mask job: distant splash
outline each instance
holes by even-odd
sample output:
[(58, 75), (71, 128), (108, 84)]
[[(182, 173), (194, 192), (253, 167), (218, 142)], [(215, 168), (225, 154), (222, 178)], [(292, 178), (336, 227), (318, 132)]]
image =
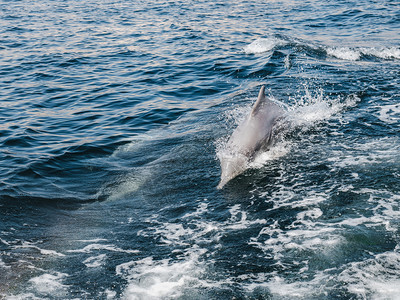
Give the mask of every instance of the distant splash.
[(350, 48), (345, 47), (331, 48), (327, 47), (329, 48), (326, 48), (326, 53), (330, 56), (340, 59), (345, 60), (349, 60), (354, 61), (359, 60), (361, 56), (361, 52)]
[(383, 48), (385, 47), (377, 48), (362, 48), (340, 47), (327, 47), (326, 50), (327, 54), (333, 57), (340, 59), (353, 61), (360, 60), (364, 56), (371, 56), (376, 58), (385, 59), (400, 59), (400, 47), (395, 47)]
[(244, 47), (243, 50), (246, 54), (257, 54), (271, 51), (275, 49), (288, 44), (289, 43), (293, 43), (301, 47), (310, 48), (315, 50), (324, 52), (328, 56), (343, 60), (354, 61), (361, 60), (363, 56), (368, 56), (380, 59), (400, 59), (400, 47), (353, 47), (331, 46), (318, 45), (311, 43), (307, 43), (303, 41), (294, 39), (285, 39), (274, 37), (268, 38), (259, 38)]
[(261, 38), (254, 41), (250, 44), (244, 47), (243, 49), (246, 54), (254, 54), (266, 52), (273, 50), (275, 47), (280, 46), (287, 44), (287, 42), (281, 39), (277, 38)]

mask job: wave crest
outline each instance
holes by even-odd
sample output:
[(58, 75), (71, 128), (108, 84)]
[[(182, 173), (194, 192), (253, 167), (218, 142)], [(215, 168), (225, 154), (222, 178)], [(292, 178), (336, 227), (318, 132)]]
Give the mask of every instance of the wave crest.
[(283, 40), (276, 38), (259, 38), (243, 48), (244, 52), (247, 54), (254, 54), (266, 52), (270, 51), (279, 46), (285, 45), (287, 42)]

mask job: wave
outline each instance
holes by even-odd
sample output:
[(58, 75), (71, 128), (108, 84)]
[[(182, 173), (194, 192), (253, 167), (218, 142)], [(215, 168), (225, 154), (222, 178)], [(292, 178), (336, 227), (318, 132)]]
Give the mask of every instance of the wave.
[(284, 40), (277, 38), (259, 38), (243, 48), (244, 52), (247, 54), (254, 54), (266, 52), (270, 51), (279, 46), (281, 46), (286, 44), (288, 43)]
[(362, 48), (340, 47), (326, 47), (326, 53), (330, 56), (340, 59), (345, 60), (355, 61), (359, 60), (364, 56), (368, 56), (383, 59), (400, 59), (400, 47), (392, 47), (370, 48)]
[(335, 48), (328, 48), (330, 47), (326, 48), (326, 53), (330, 56), (345, 60), (353, 60), (351, 61), (359, 60), (361, 56), (361, 52), (350, 48), (345, 47)]
[(297, 39), (286, 39), (275, 37), (270, 37), (266, 38), (259, 38), (244, 47), (243, 50), (246, 54), (257, 54), (271, 51), (277, 48), (288, 44), (292, 44), (296, 51), (306, 50), (316, 51), (322, 54), (342, 60), (355, 61), (361, 60), (365, 57), (369, 57), (388, 60), (393, 59), (400, 59), (400, 47), (393, 46), (391, 47), (356, 47), (334, 46), (328, 46), (315, 44), (311, 42), (304, 41)]

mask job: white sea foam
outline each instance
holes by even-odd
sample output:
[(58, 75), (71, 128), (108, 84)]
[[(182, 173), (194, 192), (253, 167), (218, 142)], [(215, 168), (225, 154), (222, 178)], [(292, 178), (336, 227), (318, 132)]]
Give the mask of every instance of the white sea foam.
[(365, 299), (391, 299), (395, 300), (399, 299), (400, 291), (400, 279), (398, 274), (400, 273), (400, 254), (396, 248), (395, 251), (391, 251), (376, 255), (375, 257), (364, 261), (350, 263), (346, 269), (338, 275), (338, 280), (345, 283), (348, 291), (357, 295)]
[(67, 291), (68, 286), (63, 284), (62, 283), (63, 279), (65, 279), (68, 275), (64, 273), (61, 273), (57, 272), (53, 274), (44, 274), (30, 279), (29, 281), (33, 286), (33, 287), (37, 292), (47, 294), (58, 295), (60, 296)]
[(116, 267), (116, 274), (122, 276), (130, 282), (123, 294), (123, 299), (154, 299), (177, 298), (182, 294), (182, 289), (186, 286), (199, 283), (199, 277), (202, 273), (202, 269), (198, 259), (201, 252), (197, 253), (193, 249), (190, 254), (183, 259), (178, 261), (173, 261), (169, 259), (155, 260), (151, 257), (146, 258), (141, 260), (122, 264)]
[(106, 299), (116, 299), (117, 293), (114, 291), (108, 290), (107, 288), (104, 293), (106, 297)]
[(386, 104), (388, 105), (383, 105), (377, 108), (379, 108), (378, 118), (382, 121), (391, 124), (399, 123), (400, 121), (400, 104)]
[(5, 240), (1, 238), (0, 237), (0, 242), (6, 245), (10, 245), (10, 243)]
[(292, 62), (289, 54), (287, 55), (286, 56), (284, 60), (284, 66), (286, 70), (289, 70), (292, 66)]
[(9, 269), (12, 267), (10, 266), (9, 266), (3, 261), (1, 257), (0, 258), (0, 268), (5, 269)]
[(43, 255), (57, 256), (61, 257), (65, 256), (65, 255), (56, 251), (52, 250), (43, 249), (37, 246), (32, 243), (25, 241), (21, 244), (23, 245), (18, 245), (14, 247), (17, 248), (29, 248), (37, 250)]
[(326, 51), (328, 55), (341, 59), (346, 60), (354, 61), (359, 60), (362, 54), (361, 51), (357, 50), (347, 47), (335, 47), (331, 48), (327, 48)]
[(249, 163), (248, 167), (256, 169), (261, 168), (267, 163), (270, 161), (276, 160), (284, 156), (289, 153), (292, 146), (292, 145), (293, 144), (286, 140), (279, 140), (274, 146), (269, 149), (269, 151), (259, 153), (254, 159), (254, 160)]
[[(400, 196), (394, 194), (388, 195), (388, 191), (370, 188), (358, 189), (350, 186), (343, 189), (358, 194), (368, 195), (369, 208), (357, 210), (354, 217), (344, 219), (338, 218), (327, 222), (322, 219), (323, 213), (319, 206), (321, 199), (297, 206), (303, 200), (296, 200), (295, 195), (282, 192), (277, 192), (274, 197), (276, 203), (274, 210), (286, 205), (307, 209), (298, 213), (296, 219), (288, 226), (282, 229), (279, 219), (272, 224), (263, 227), (258, 236), (252, 238), (249, 244), (262, 250), (267, 258), (272, 258), (279, 264), (291, 257), (296, 260), (293, 263), (301, 267), (297, 277), (290, 279), (276, 275), (275, 276), (258, 274), (262, 277), (244, 285), (248, 290), (265, 289), (276, 299), (283, 299), (297, 297), (304, 299), (317, 298), (328, 295), (329, 291), (339, 286), (344, 288), (361, 299), (398, 299), (400, 278), (400, 250), (399, 245), (392, 251), (374, 255), (372, 258), (341, 265), (339, 270), (328, 268), (322, 271), (314, 271), (313, 275), (302, 276), (303, 271), (309, 273), (310, 265), (315, 254), (320, 260), (322, 256), (328, 261), (333, 258), (341, 261), (342, 249), (346, 249), (351, 243), (343, 232), (352, 232), (352, 228), (356, 229), (364, 226), (372, 231), (385, 229), (388, 233), (392, 232), (397, 236), (400, 213)], [(293, 199), (284, 199), (289, 194)], [(315, 189), (311, 187), (310, 192)]]
[(323, 298), (327, 296), (327, 293), (323, 289), (325, 288), (324, 283), (328, 280), (328, 276), (321, 272), (317, 272), (316, 276), (309, 280), (289, 281), (283, 277), (276, 275), (269, 279), (265, 274), (260, 274), (255, 278), (253, 283), (244, 285), (245, 289), (252, 292), (261, 288), (267, 290), (268, 294), (271, 294), (272, 299), (280, 299), (284, 300), (289, 299), (312, 299)]
[[(39, 297), (37, 296), (33, 293), (21, 293), (23, 294), (15, 295), (4, 295), (4, 299), (9, 300), (27, 300), (25, 299), (34, 300), (42, 300), (43, 298), (44, 297)], [(0, 296), (3, 296), (1, 293)]]
[(183, 245), (187, 244), (185, 241), (184, 237), (187, 236), (193, 235), (193, 230), (189, 228), (184, 228), (182, 224), (168, 224), (168, 223), (164, 226), (160, 227), (155, 230), (154, 234), (158, 236), (161, 236), (161, 242), (168, 244), (179, 244)]
[(119, 248), (114, 245), (106, 244), (90, 244), (81, 249), (72, 250), (68, 250), (67, 252), (74, 253), (90, 253), (94, 251), (104, 250), (113, 252), (132, 253), (139, 253), (139, 251), (137, 250), (127, 250)]
[(327, 54), (333, 57), (344, 60), (355, 61), (360, 60), (362, 55), (373, 56), (377, 58), (386, 59), (400, 59), (400, 48), (396, 47), (392, 47), (370, 48), (360, 48), (354, 47), (356, 48), (346, 47), (326, 47)]
[(87, 266), (85, 267), (92, 268), (96, 268), (101, 266), (104, 265), (107, 256), (105, 255), (107, 254), (101, 254), (97, 256), (94, 256), (90, 257), (83, 261), (83, 263)]
[(224, 227), (225, 230), (239, 230), (248, 228), (253, 225), (258, 224), (265, 224), (266, 220), (262, 219), (248, 220), (247, 218), (247, 214), (245, 211), (241, 210), (241, 206), (239, 205), (234, 205), (229, 211), (231, 215), (230, 219)]
[(287, 42), (281, 39), (275, 38), (259, 38), (243, 48), (244, 52), (248, 54), (254, 54), (266, 52), (273, 50), (276, 47), (281, 46), (286, 44)]
[(82, 242), (89, 243), (89, 242), (93, 243), (106, 242), (107, 240), (108, 239), (98, 238), (96, 239), (91, 239), (87, 240), (87, 239), (82, 240), (82, 239), (77, 240), (78, 242)]
[[(396, 285), (399, 280), (397, 273), (400, 255), (398, 250), (379, 255), (365, 261), (339, 264), (339, 269), (312, 270), (312, 264), (315, 259), (325, 261), (335, 260), (344, 261), (343, 252), (352, 242), (343, 233), (362, 226), (378, 231), (383, 226), (394, 233), (399, 229), (394, 221), (400, 218), (399, 202), (400, 196), (393, 195), (387, 198), (386, 191), (379, 191), (372, 188), (358, 190), (350, 185), (342, 187), (343, 192), (349, 191), (369, 195), (370, 211), (365, 213), (361, 210), (350, 219), (337, 218), (326, 221), (320, 205), (329, 199), (329, 193), (315, 193), (315, 187), (310, 187), (309, 192), (300, 197), (288, 187), (282, 186), (270, 196), (274, 201), (274, 207), (267, 210), (294, 208), (300, 209), (291, 224), (282, 225), (280, 219), (269, 225), (265, 219), (255, 219), (238, 204), (232, 205), (229, 210), (230, 217), (221, 222), (207, 220), (206, 216), (210, 211), (206, 200), (198, 205), (196, 210), (183, 216), (179, 223), (159, 222), (157, 214), (146, 221), (151, 225), (137, 234), (154, 239), (171, 247), (171, 253), (175, 258), (156, 259), (150, 256), (136, 261), (131, 261), (117, 266), (116, 273), (127, 280), (128, 284), (123, 294), (124, 299), (155, 299), (178, 298), (208, 287), (217, 288), (232, 284), (236, 280), (243, 280), (242, 288), (250, 295), (263, 289), (275, 299), (290, 299), (294, 297), (305, 299), (324, 297), (339, 285), (358, 296), (370, 299), (394, 299), (399, 291)], [(247, 242), (251, 246), (260, 249), (266, 259), (275, 261), (274, 265), (286, 267), (285, 262), (292, 257), (298, 269), (298, 276), (287, 278), (278, 273), (242, 274), (240, 278), (221, 279), (216, 281), (208, 279), (209, 266), (213, 264), (211, 249), (229, 232), (247, 230), (253, 227), (263, 228)], [(397, 272), (386, 272), (393, 269)]]
[[(338, 145), (331, 150), (331, 154), (327, 160), (333, 163), (333, 166), (339, 168), (353, 168), (365, 167), (367, 166), (384, 164), (389, 166), (390, 164), (397, 165), (399, 162), (400, 140), (396, 137), (385, 137), (381, 138), (355, 141), (350, 144), (352, 145)], [(350, 149), (351, 147), (351, 151), (347, 151)]]
[(251, 219), (238, 203), (229, 209), (230, 217), (223, 222), (211, 221), (203, 217), (210, 211), (205, 199), (193, 213), (189, 213), (183, 216), (180, 223), (159, 222), (156, 215), (146, 221), (151, 225), (137, 234), (157, 240), (171, 247), (173, 253), (176, 258), (157, 259), (149, 257), (135, 261), (131, 261), (117, 266), (116, 273), (125, 278), (129, 282), (124, 294), (124, 299), (163, 299), (178, 298), (190, 290), (193, 294), (193, 290), (214, 287), (223, 284), (207, 278), (206, 273), (207, 267), (213, 264), (213, 260), (207, 257), (209, 245), (217, 245), (223, 234), (232, 231), (239, 231), (266, 223), (265, 219)]
[(195, 212), (187, 214), (182, 217), (183, 220), (189, 220), (189, 223), (185, 225), (182, 223), (159, 223), (157, 220), (158, 216), (156, 215), (146, 221), (149, 223), (156, 225), (140, 231), (137, 233), (142, 236), (149, 237), (157, 236), (162, 243), (174, 246), (188, 246), (194, 243), (208, 243), (218, 242), (222, 232), (233, 230), (239, 230), (259, 224), (265, 224), (265, 219), (248, 219), (246, 212), (241, 210), (239, 205), (235, 205), (229, 210), (231, 217), (225, 222), (221, 223), (214, 221), (203, 221), (201, 216), (207, 212), (207, 206), (205, 203), (201, 203)]
[(369, 55), (384, 59), (400, 59), (400, 48), (398, 47), (383, 47), (379, 48), (361, 48), (360, 50), (363, 54), (368, 55)]
[(189, 219), (194, 217), (198, 217), (207, 212), (208, 208), (208, 204), (207, 202), (203, 202), (201, 203), (200, 203), (195, 212), (185, 214), (183, 217), (185, 219)]
[[(326, 226), (315, 221), (322, 216), (322, 212), (319, 209), (315, 208), (307, 212), (303, 212), (299, 213), (296, 221), (294, 221), (290, 230), (285, 230), (281, 229), (278, 222), (267, 226), (262, 229), (257, 237), (253, 238), (250, 244), (259, 248), (269, 256), (279, 262), (287, 253), (295, 251), (301, 256), (301, 252), (316, 252), (327, 257), (331, 255), (331, 251), (340, 244), (344, 242), (344, 240), (339, 233), (337, 227), (333, 226)], [(264, 242), (260, 242), (259, 239), (263, 236), (269, 237)], [(302, 263), (306, 265), (308, 263), (304, 262)]]

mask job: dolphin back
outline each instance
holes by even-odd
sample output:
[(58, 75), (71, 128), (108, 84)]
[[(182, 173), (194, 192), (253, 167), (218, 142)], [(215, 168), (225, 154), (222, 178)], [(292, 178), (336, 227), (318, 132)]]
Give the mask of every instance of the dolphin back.
[(219, 154), (221, 169), (221, 180), (218, 189), (222, 188), (227, 182), (243, 172), (247, 169), (249, 164), (257, 155), (261, 151), (266, 151), (274, 141), (274, 127), (278, 119), (282, 116), (284, 112), (282, 108), (274, 102), (266, 98), (265, 93), (265, 87), (261, 86), (257, 99), (250, 113), (242, 123), (236, 128), (227, 142), (225, 151)]

